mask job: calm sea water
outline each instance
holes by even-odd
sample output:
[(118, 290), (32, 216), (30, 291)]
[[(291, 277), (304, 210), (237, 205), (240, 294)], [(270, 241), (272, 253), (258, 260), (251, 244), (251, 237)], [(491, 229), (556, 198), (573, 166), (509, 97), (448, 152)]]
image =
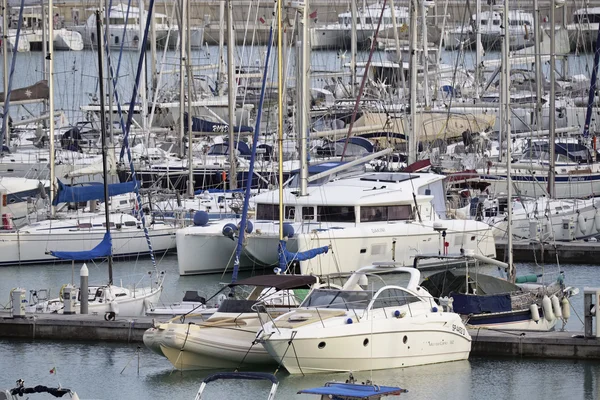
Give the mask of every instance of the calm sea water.
[[(18, 378), (23, 378), (28, 384), (61, 385), (74, 388), (83, 399), (192, 399), (202, 380), (209, 372), (179, 372), (165, 359), (157, 356), (139, 344), (13, 340), (0, 340), (0, 387), (11, 387)], [(392, 370), (355, 373), (359, 380), (373, 379), (378, 384), (396, 385), (409, 389), (409, 393), (400, 397), (408, 399), (578, 399), (600, 399), (600, 362), (511, 358), (473, 358), (468, 361)], [(0, 303), (7, 303), (10, 289), (19, 286), (29, 289), (49, 288), (55, 296), (61, 285), (71, 280), (72, 269), (70, 264), (49, 264), (36, 266), (0, 268)], [(230, 274), (219, 275), (178, 277), (176, 255), (168, 255), (161, 260), (159, 268), (167, 272), (163, 301), (167, 303), (181, 299), (185, 290), (198, 290), (204, 295), (210, 295), (231, 278)], [(345, 381), (347, 374), (328, 374), (303, 377), (290, 375), (281, 370), (278, 375), (281, 381), (278, 399), (310, 398), (310, 396), (295, 394), (299, 389), (321, 385), (328, 380)], [(210, 399), (263, 399), (268, 392), (268, 385), (254, 382), (221, 384), (217, 382), (208, 387)], [(567, 283), (581, 289), (585, 286), (600, 286), (600, 276), (597, 266), (587, 265), (579, 266), (565, 265), (560, 268), (566, 272)], [(125, 283), (136, 282), (149, 268), (149, 260), (115, 262), (115, 281)], [(581, 331), (582, 294), (573, 299), (572, 317), (567, 326), (570, 331)], [(99, 283), (106, 280), (106, 264), (88, 264), (90, 271), (90, 281)], [(541, 272), (541, 267), (531, 264), (522, 264), (518, 266), (520, 273)], [(544, 271), (550, 274), (559, 270), (555, 265), (547, 265)], [(53, 376), (48, 372), (56, 366), (58, 374)], [(77, 284), (79, 264), (74, 272)], [(267, 368), (266, 372), (273, 372), (274, 368)]]

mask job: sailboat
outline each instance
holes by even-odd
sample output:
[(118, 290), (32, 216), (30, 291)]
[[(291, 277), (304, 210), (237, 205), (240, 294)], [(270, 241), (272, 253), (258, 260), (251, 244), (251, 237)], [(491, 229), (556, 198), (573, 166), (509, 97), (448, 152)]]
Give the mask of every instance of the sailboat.
[[(511, 145), (506, 148), (507, 190), (507, 202), (506, 206), (507, 220), (507, 248), (508, 259), (506, 263), (466, 251), (459, 255), (432, 256), (455, 261), (460, 260), (467, 261), (467, 271), (443, 271), (428, 277), (422, 284), (433, 296), (439, 298), (442, 306), (461, 314), (467, 324), (472, 326), (508, 330), (519, 330), (548, 331), (553, 329), (559, 320), (566, 322), (570, 313), (569, 297), (577, 293), (576, 289), (565, 287), (563, 273), (559, 274), (558, 279), (550, 284), (538, 283), (538, 275), (517, 279), (512, 253), (513, 231), (513, 215), (511, 164)], [(509, 82), (510, 70), (508, 44), (504, 43), (502, 54), (502, 63), (501, 94), (503, 110), (503, 128), (506, 138), (510, 141), (511, 133)], [(506, 280), (469, 270), (468, 262), (476, 260), (495, 265), (506, 271), (507, 276)], [(504, 2), (504, 26), (508, 27), (508, 0)], [(419, 268), (419, 262), (430, 257), (424, 256), (415, 259), (415, 267)], [(551, 138), (554, 129), (551, 125)]]
[[(100, 257), (108, 257), (108, 283), (101, 286), (89, 287), (87, 293), (80, 293), (79, 288), (74, 291), (61, 289), (61, 295), (58, 300), (54, 299), (32, 306), (34, 312), (64, 312), (62, 303), (74, 301), (73, 309), (68, 312), (81, 311), (81, 301), (84, 295), (88, 297), (88, 308), (90, 312), (105, 313), (105, 318), (114, 319), (116, 315), (133, 316), (141, 315), (159, 300), (163, 288), (164, 272), (157, 272), (152, 248), (147, 232), (145, 233), (153, 266), (157, 275), (148, 287), (130, 289), (113, 285), (113, 246), (111, 234), (111, 225), (108, 201), (105, 201), (105, 232), (103, 240), (90, 251), (54, 251), (50, 253), (59, 259), (76, 261), (93, 259)], [(101, 118), (101, 136), (103, 153), (104, 199), (109, 199), (109, 188), (106, 177), (108, 176), (106, 126), (105, 120)], [(99, 46), (98, 52), (99, 72), (99, 81), (103, 84), (103, 46)], [(98, 37), (101, 33), (101, 23), (99, 10), (96, 14)], [(100, 100), (104, 109), (104, 86), (100, 83)], [(86, 264), (82, 268), (82, 276), (88, 275)], [(143, 216), (143, 210), (140, 210), (145, 231), (145, 220)], [(144, 42), (147, 38), (148, 26), (146, 28)], [(139, 83), (139, 73), (136, 80), (136, 88)], [(133, 99), (138, 95), (134, 88)], [(135, 189), (137, 184), (134, 179), (132, 183)], [(64, 294), (68, 294), (70, 298), (64, 298)], [(140, 60), (145, 56), (143, 51)], [(129, 120), (128, 127), (132, 124)], [(135, 177), (135, 171), (131, 174)]]

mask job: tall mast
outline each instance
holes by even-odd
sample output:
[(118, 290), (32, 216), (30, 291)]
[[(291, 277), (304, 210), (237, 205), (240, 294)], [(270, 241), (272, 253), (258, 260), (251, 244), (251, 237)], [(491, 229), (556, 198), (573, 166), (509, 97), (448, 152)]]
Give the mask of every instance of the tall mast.
[(191, 106), (193, 100), (192, 98), (193, 94), (192, 92), (194, 81), (192, 63), (191, 56), (192, 58), (191, 47), (191, 0), (187, 0), (186, 18), (187, 52), (187, 95), (188, 99), (187, 108), (188, 114), (187, 118), (188, 126), (188, 194), (191, 199), (194, 195), (193, 155), (192, 148), (193, 140), (193, 136)]
[(409, 165), (417, 161), (417, 157), (416, 119), (417, 109), (416, 111), (417, 77), (417, 60), (416, 56), (417, 42), (417, 0), (410, 0), (410, 51), (410, 107), (410, 136), (408, 142), (408, 163)]
[[(8, 91), (9, 81), (8, 56), (8, 34), (9, 30), (8, 23), (8, 9), (7, 0), (3, 0), (3, 41), (4, 45), (2, 46), (3, 52), (3, 89), (5, 96), (4, 100), (5, 104)], [(4, 137), (0, 137), (0, 154), (4, 152), (2, 150), (3, 146), (4, 139), (8, 145), (9, 142), (10, 132), (9, 133), (8, 123), (9, 115), (8, 108), (4, 107), (6, 111), (6, 115), (3, 116), (3, 127)]]
[[(47, 47), (47, 27), (50, 20), (47, 16), (46, 9), (44, 2), (44, 0), (40, 0), (42, 17), (41, 20), (42, 25), (41, 29), (42, 37), (42, 54), (46, 55), (48, 50)], [(47, 62), (46, 57), (43, 57), (42, 62), (42, 79), (47, 79), (46, 72), (47, 74)], [(42, 114), (46, 114), (47, 112), (48, 105), (47, 101), (43, 101), (42, 106)], [(46, 126), (45, 121), (43, 121), (43, 126)]]
[(556, 137), (555, 133), (556, 123), (556, 92), (555, 88), (556, 72), (556, 57), (555, 34), (556, 23), (555, 18), (555, 13), (556, 5), (555, 0), (551, 0), (550, 4), (551, 8), (550, 13), (550, 80), (549, 107), (549, 129), (550, 133), (549, 144), (549, 160), (548, 183), (548, 193), (550, 198), (555, 198), (555, 145)]
[[(144, 57), (144, 66), (141, 72), (140, 85), (139, 89), (141, 108), (140, 113), (142, 121), (142, 125), (143, 137), (147, 137), (148, 131), (148, 101), (146, 79), (146, 61)], [(146, 27), (146, 17), (145, 4), (144, 0), (139, 0), (139, 25), (140, 37), (143, 37)], [(140, 53), (146, 51), (146, 49), (143, 45), (143, 40), (139, 40), (139, 47)]]
[(536, 93), (535, 119), (536, 123), (536, 131), (543, 129), (542, 110), (542, 88), (543, 84), (542, 65), (541, 56), (540, 33), (541, 35), (540, 19), (539, 0), (533, 0), (534, 12), (534, 41), (535, 71)]
[(426, 21), (427, 11), (425, 1), (421, 0), (420, 4), (422, 23), (422, 54), (423, 72), (424, 70), (423, 79), (424, 105), (427, 109), (430, 105), (430, 101), (428, 77), (428, 42), (427, 19)]
[(509, 55), (509, 25), (508, 17), (509, 9), (508, 0), (504, 0), (504, 6), (503, 17), (504, 35), (502, 49), (502, 78), (501, 82), (502, 106), (504, 110), (503, 116), (505, 129), (504, 129), (507, 145), (506, 161), (507, 175), (507, 203), (508, 223), (507, 227), (508, 245), (508, 280), (514, 283), (515, 279), (515, 272), (513, 260), (512, 233), (512, 190), (511, 167), (511, 134), (510, 113), (509, 78), (510, 74)]
[(50, 162), (50, 193), (51, 217), (54, 218), (56, 213), (56, 209), (54, 205), (52, 205), (56, 195), (55, 176), (55, 163), (54, 138), (55, 134), (54, 111), (54, 92), (53, 71), (54, 67), (53, 58), (53, 50), (54, 26), (53, 21), (49, 19), (53, 17), (53, 0), (48, 0), (48, 51), (46, 58), (48, 61), (48, 77), (49, 99), (48, 103), (49, 111), (49, 132), (50, 152), (49, 156)]
[(480, 98), (481, 72), (481, 64), (482, 60), (481, 58), (483, 51), (482, 52), (481, 34), (481, 0), (476, 0), (476, 20), (475, 24), (476, 36), (476, 54), (475, 77), (475, 95), (478, 100)]
[[(227, 50), (228, 95), (229, 109), (229, 127), (228, 131), (229, 135), (229, 189), (237, 189), (237, 183), (236, 158), (235, 134), (234, 130), (235, 122), (235, 111), (237, 87), (235, 77), (235, 62), (234, 57), (235, 35), (233, 27), (233, 7), (232, 0), (227, 0), (227, 25), (228, 29)], [(283, 52), (279, 48), (278, 52)], [(252, 177), (248, 177), (250, 180)]]
[(277, 89), (278, 99), (278, 183), (279, 205), (279, 238), (280, 242), (284, 239), (283, 232), (284, 209), (283, 204), (283, 131), (284, 127), (283, 118), (283, 93), (284, 89), (283, 84), (283, 52), (282, 33), (283, 29), (282, 25), (282, 7), (281, 0), (277, 0), (277, 48), (278, 52), (277, 67), (278, 91)]
[(406, 81), (403, 67), (402, 54), (399, 37), (397, 20), (396, 9), (395, 5), (394, 0), (390, 0), (390, 6), (395, 45), (397, 58), (400, 68), (400, 74), (403, 92), (402, 93), (404, 97), (406, 94)]
[[(180, 94), (179, 98), (180, 102), (179, 117), (180, 117), (179, 136), (179, 141), (180, 147), (179, 156), (183, 159), (185, 152), (185, 144), (184, 140), (185, 134), (184, 122), (185, 114), (185, 76), (186, 48), (185, 41), (186, 43), (185, 26), (186, 20), (185, 16), (187, 8), (186, 5), (187, 0), (180, 0), (179, 7), (180, 10), (179, 15), (180, 57), (180, 79), (179, 83)], [(190, 164), (187, 168), (193, 168)]]
[[(301, 73), (298, 77), (297, 86), (297, 90), (300, 90), (301, 96), (301, 101), (299, 105), (299, 110), (300, 114), (299, 118), (300, 122), (299, 126), (300, 150), (300, 195), (303, 196), (307, 195), (308, 177), (308, 168), (307, 139), (309, 123), (308, 124), (309, 102), (308, 96), (310, 76), (310, 47), (309, 20), (308, 16), (309, 12), (309, 0), (305, 0), (302, 12), (302, 35), (301, 40), (302, 44), (301, 53)], [(282, 210), (283, 206), (280, 202), (280, 207)], [(280, 187), (283, 181), (280, 180)], [(301, 82), (301, 86), (298, 85)]]
[[(108, 152), (108, 148), (106, 138), (106, 120), (103, 116), (100, 120), (102, 153), (102, 163), (104, 182), (104, 198), (105, 218), (106, 232), (110, 232), (110, 215), (108, 189), (108, 170), (106, 157)], [(98, 9), (96, 12), (96, 33), (98, 40), (98, 57), (99, 79), (100, 83), (104, 82), (103, 77), (103, 46), (104, 42), (102, 39), (102, 22), (100, 12)], [(109, 285), (112, 285), (113, 281), (113, 260), (112, 255), (109, 255), (108, 260)], [(99, 84), (100, 98), (100, 108), (103, 114), (105, 105), (104, 84)]]
[[(114, 139), (113, 122), (114, 115), (113, 114), (113, 92), (112, 69), (107, 68), (109, 73), (109, 79), (106, 83), (108, 88), (108, 119), (109, 123), (108, 130), (110, 141), (111, 143), (115, 143)], [(105, 0), (105, 25), (104, 29), (107, 45), (106, 51), (110, 51), (111, 42), (110, 41), (111, 38), (110, 33), (110, 4), (111, 0)], [(101, 114), (105, 118), (104, 110), (103, 108)], [(101, 80), (100, 85), (102, 85), (105, 83)], [(100, 37), (97, 39), (100, 40)]]
[(225, 27), (225, 1), (221, 0), (219, 4), (219, 51), (218, 74), (218, 79), (217, 77), (218, 85), (218, 96), (224, 96), (224, 76), (225, 72), (224, 71), (225, 67), (224, 62), (223, 48), (225, 40), (225, 35), (224, 31)]
[(351, 73), (351, 86), (350, 93), (353, 98), (355, 96), (357, 77), (356, 66), (357, 44), (357, 9), (356, 0), (351, 0), (351, 59), (350, 63)]

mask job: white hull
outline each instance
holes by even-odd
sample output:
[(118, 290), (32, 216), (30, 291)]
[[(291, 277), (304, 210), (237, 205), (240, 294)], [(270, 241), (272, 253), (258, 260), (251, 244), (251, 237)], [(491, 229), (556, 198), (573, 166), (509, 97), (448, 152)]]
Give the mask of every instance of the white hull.
[[(309, 250), (318, 247), (330, 245), (332, 250), (314, 259), (300, 262), (301, 273), (322, 275), (339, 272), (351, 272), (374, 262), (389, 262), (394, 261), (406, 266), (412, 266), (416, 254), (445, 253), (441, 234), (433, 229), (434, 221), (402, 223), (366, 224), (339, 229), (340, 224), (332, 224), (336, 227), (322, 226), (318, 232), (315, 227), (296, 228), (307, 232), (296, 236), (288, 241), (288, 250), (292, 252)], [(477, 253), (491, 257), (495, 257), (495, 245), (493, 236), (489, 227), (482, 223), (466, 224), (462, 221), (437, 221), (447, 228), (447, 253), (457, 254), (463, 249), (472, 249)], [(261, 234), (249, 234), (245, 250), (258, 262), (265, 265), (277, 265), (279, 261), (277, 249), (279, 240), (277, 236), (278, 224), (254, 222), (255, 229), (261, 229)]]
[[(7, 265), (50, 262), (58, 260), (47, 252), (51, 251), (89, 251), (101, 242), (105, 233), (105, 228), (101, 224), (90, 228), (78, 227), (86, 220), (83, 218), (65, 221), (45, 221), (27, 226), (15, 231), (0, 231), (0, 265)], [(135, 256), (148, 253), (148, 247), (143, 230), (136, 227), (124, 227), (120, 229), (113, 229), (111, 233), (113, 246), (113, 257)], [(150, 238), (155, 252), (163, 252), (175, 248), (175, 228), (164, 224), (157, 223), (149, 228)], [(112, 214), (111, 219), (115, 224), (119, 224), (119, 215)]]
[(153, 351), (168, 358), (175, 368), (185, 370), (225, 368), (237, 368), (243, 360), (244, 364), (251, 364), (256, 365), (273, 363), (272, 358), (262, 346), (258, 344), (252, 345), (260, 326), (255, 314), (236, 314), (232, 319), (239, 316), (241, 321), (239, 324), (224, 323), (221, 327), (212, 324), (219, 324), (213, 320), (208, 320), (205, 326), (194, 324), (162, 324), (158, 327), (147, 330), (144, 334), (144, 343)]
[[(163, 288), (161, 284), (151, 288), (146, 287), (129, 290), (127, 295), (119, 297), (115, 297), (112, 301), (108, 300), (100, 301), (90, 301), (88, 305), (88, 314), (96, 313), (101, 315), (109, 312), (113, 312), (118, 316), (126, 317), (139, 316), (143, 316), (151, 306), (159, 301)], [(55, 299), (44, 303), (30, 306), (26, 312), (39, 313), (63, 313), (64, 303), (59, 299)], [(80, 303), (77, 301), (74, 306), (75, 313), (80, 314)], [(105, 287), (102, 288), (106, 291), (110, 290)], [(116, 291), (122, 288), (115, 287)]]
[(264, 346), (277, 362), (282, 362), (290, 374), (329, 372), (375, 370), (407, 367), (461, 360), (467, 359), (471, 348), (471, 339), (463, 328), (464, 335), (452, 331), (453, 320), (463, 326), (456, 314), (450, 314), (447, 317), (440, 313), (414, 317), (366, 320), (359, 323), (329, 326), (325, 328), (299, 329), (293, 340), (294, 351), (288, 350), (291, 331), (282, 329), (282, 334), (275, 333), (264, 342)]
[[(176, 241), (178, 265), (180, 275), (187, 275), (217, 273), (221, 273), (227, 268), (232, 268), (234, 263), (235, 250), (237, 242), (227, 237), (223, 236), (222, 231), (225, 222), (212, 224), (207, 227), (202, 227), (192, 226), (180, 229), (176, 232)], [(243, 267), (252, 265), (251, 261), (242, 253), (240, 264)]]

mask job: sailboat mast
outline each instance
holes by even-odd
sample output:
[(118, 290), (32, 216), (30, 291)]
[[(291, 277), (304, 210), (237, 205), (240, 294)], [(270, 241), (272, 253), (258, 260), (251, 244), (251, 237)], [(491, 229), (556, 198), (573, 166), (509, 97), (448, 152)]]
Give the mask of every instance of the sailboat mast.
[(424, 72), (423, 77), (424, 104), (425, 108), (429, 108), (430, 104), (429, 86), (428, 77), (429, 73), (428, 62), (428, 39), (427, 20), (426, 18), (427, 14), (427, 10), (426, 5), (424, 0), (420, 2), (421, 15), (422, 23), (422, 56), (421, 58)]
[[(351, 59), (350, 63), (351, 73), (351, 85), (350, 92), (352, 97), (356, 96), (355, 95), (357, 79), (356, 65), (357, 45), (357, 9), (356, 0), (351, 0)], [(396, 34), (397, 36), (396, 27), (394, 27)]]
[[(4, 102), (6, 102), (6, 97), (7, 97), (9, 81), (8, 58), (8, 9), (7, 0), (3, 0), (3, 5), (2, 3), (3, 11), (3, 46), (2, 44), (3, 52), (3, 90), (5, 95)], [(3, 142), (5, 139), (7, 144), (9, 143), (8, 118), (8, 110), (5, 106), (6, 112), (7, 115), (3, 115), (3, 127), (2, 132), (4, 132), (3, 137), (0, 137), (0, 154), (4, 153), (3, 152)]]
[(508, 248), (508, 280), (514, 283), (516, 277), (513, 260), (512, 231), (512, 190), (511, 167), (511, 134), (510, 113), (509, 78), (510, 74), (509, 55), (509, 24), (508, 17), (509, 9), (508, 0), (505, 0), (504, 5), (503, 19), (504, 33), (502, 48), (502, 78), (501, 82), (502, 88), (501, 92), (504, 111), (503, 114), (504, 120), (503, 122), (505, 129), (504, 129), (507, 146), (506, 155), (507, 181), (507, 208), (508, 222), (507, 226)]
[[(300, 92), (300, 99), (299, 110), (300, 114), (299, 135), (300, 139), (299, 143), (300, 149), (300, 196), (307, 196), (308, 176), (308, 169), (307, 138), (309, 126), (308, 122), (309, 106), (308, 96), (310, 75), (310, 51), (309, 20), (308, 16), (309, 12), (309, 0), (305, 0), (304, 7), (302, 14), (302, 21), (303, 27), (302, 32), (301, 64), (301, 73), (298, 77), (297, 84), (297, 88)], [(282, 202), (279, 207), (282, 208)]]
[[(102, 154), (102, 165), (104, 181), (104, 200), (105, 216), (106, 232), (110, 232), (110, 215), (108, 189), (108, 170), (106, 156), (108, 152), (106, 137), (106, 119), (104, 118), (105, 102), (103, 70), (103, 40), (98, 40), (98, 56), (99, 78), (100, 83), (99, 87), (100, 95), (100, 106), (102, 117), (100, 119)], [(102, 38), (102, 22), (100, 12), (98, 9), (96, 12), (96, 34), (99, 39)], [(113, 281), (113, 262), (112, 255), (109, 255), (108, 260), (109, 285), (112, 285)]]
[(555, 153), (556, 105), (555, 94), (556, 60), (555, 35), (555, 28), (556, 24), (555, 17), (555, 11), (556, 7), (555, 0), (551, 0), (550, 4), (551, 8), (550, 13), (550, 80), (549, 107), (549, 128), (550, 132), (549, 143), (549, 160), (548, 183), (548, 193), (550, 198), (555, 198)]
[(483, 52), (481, 40), (481, 0), (476, 0), (476, 20), (475, 24), (476, 40), (476, 53), (475, 76), (475, 96), (478, 100), (480, 98), (481, 82), (481, 68), (482, 56)]
[(285, 89), (283, 86), (283, 39), (282, 7), (281, 0), (277, 0), (277, 45), (278, 55), (277, 57), (278, 81), (278, 163), (279, 215), (279, 240), (282, 241), (284, 237), (283, 234), (283, 219), (284, 214), (283, 199), (283, 127), (284, 129), (283, 116), (284, 111), (283, 106), (283, 92)]
[(410, 132), (408, 143), (408, 165), (416, 162), (417, 158), (416, 118), (416, 114), (417, 74), (416, 56), (417, 42), (417, 0), (410, 0), (410, 44), (409, 48), (410, 60)]
[(185, 33), (187, 37), (187, 58), (186, 56), (187, 64), (187, 94), (188, 100), (187, 104), (188, 148), (188, 194), (190, 198), (194, 198), (194, 182), (193, 159), (192, 145), (193, 143), (193, 132), (192, 109), (191, 105), (193, 100), (193, 90), (194, 78), (192, 65), (191, 40), (191, 0), (187, 0), (186, 19), (186, 31)]
[[(111, 0), (105, 0), (105, 27), (107, 47), (106, 51), (109, 51), (111, 43), (110, 28), (110, 6)], [(108, 109), (108, 122), (109, 120), (108, 132), (111, 143), (115, 143), (114, 138), (114, 127), (113, 102), (109, 100)], [(108, 69), (109, 71), (109, 79), (106, 83), (108, 88), (108, 98), (113, 100), (113, 82), (111, 74), (112, 69)], [(101, 114), (104, 118), (104, 110), (102, 110)], [(100, 85), (105, 84), (101, 80)], [(100, 40), (100, 37), (97, 38)]]
[[(184, 125), (185, 111), (185, 64), (186, 50), (185, 41), (186, 37), (185, 32), (185, 24), (186, 20), (185, 15), (187, 9), (186, 5), (186, 0), (181, 0), (179, 3), (179, 32), (180, 40), (179, 44), (180, 48), (180, 77), (179, 84), (180, 88), (179, 101), (179, 116), (180, 120), (179, 133), (179, 141), (180, 147), (179, 156), (183, 159), (185, 152), (185, 145), (184, 141), (185, 133)], [(188, 168), (192, 168), (192, 166), (188, 164)]]
[(536, 96), (535, 118), (536, 124), (536, 131), (543, 129), (542, 112), (542, 87), (543, 83), (542, 66), (541, 56), (540, 33), (541, 35), (540, 19), (539, 0), (534, 0), (533, 4), (534, 6), (534, 34), (535, 68)]
[(54, 91), (53, 72), (54, 68), (53, 55), (54, 23), (50, 18), (53, 18), (53, 0), (48, 0), (48, 14), (49, 18), (48, 25), (48, 51), (46, 58), (48, 61), (48, 78), (49, 98), (48, 102), (49, 112), (49, 134), (50, 152), (49, 156), (50, 168), (50, 193), (51, 217), (54, 218), (56, 213), (56, 209), (54, 205), (52, 205), (56, 195), (55, 176), (55, 152), (54, 139), (55, 135), (54, 110)]
[[(229, 189), (237, 189), (236, 157), (235, 134), (234, 130), (235, 122), (235, 111), (237, 87), (235, 77), (235, 62), (234, 57), (235, 35), (233, 27), (233, 7), (232, 0), (227, 0), (227, 25), (228, 29), (227, 50), (227, 64), (228, 86), (229, 118), (229, 127), (228, 131), (229, 135)], [(252, 177), (248, 177), (250, 180)]]

